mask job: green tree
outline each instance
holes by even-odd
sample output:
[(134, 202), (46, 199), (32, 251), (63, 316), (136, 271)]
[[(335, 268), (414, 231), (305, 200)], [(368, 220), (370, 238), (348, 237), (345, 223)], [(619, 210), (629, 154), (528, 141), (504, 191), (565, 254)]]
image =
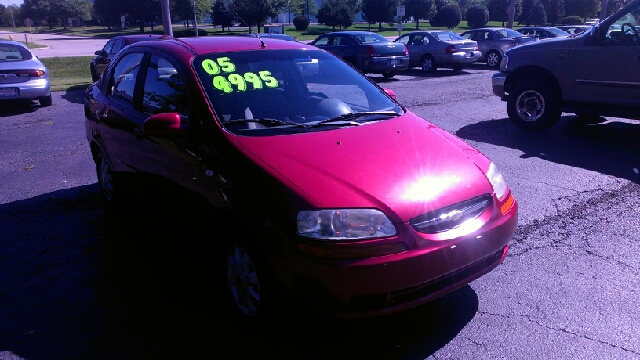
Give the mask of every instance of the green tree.
[(378, 23), (379, 26), (378, 31), (382, 31), (382, 22), (392, 22), (395, 17), (396, 9), (396, 0), (362, 0), (362, 11), (363, 17), (369, 24)]
[[(508, 21), (508, 14), (507, 10), (510, 2), (510, 0), (488, 0), (487, 6), (489, 13), (489, 21), (500, 21), (504, 24), (501, 25), (504, 26), (506, 21)], [(515, 16), (518, 18), (522, 10), (522, 0), (518, 0), (515, 4)]]
[(358, 0), (324, 0), (318, 12), (317, 18), (319, 23), (332, 27), (334, 31), (336, 26), (344, 27), (348, 27), (352, 25), (355, 18), (355, 14), (361, 9), (360, 4)]
[(248, 26), (257, 26), (259, 33), (262, 24), (270, 17), (275, 17), (279, 13), (286, 9), (286, 0), (234, 0), (232, 5), (240, 21)]
[(428, 19), (434, 5), (434, 0), (405, 0), (405, 15), (408, 17), (413, 17), (416, 22), (416, 30), (420, 29), (419, 28), (419, 21), (422, 19)]
[(520, 14), (515, 18), (518, 22), (518, 24), (528, 24), (527, 22), (529, 18), (529, 16), (533, 7), (534, 0), (522, 0), (522, 9)]
[[(185, 21), (189, 24), (194, 20), (194, 4), (193, 0), (172, 0), (171, 5), (171, 14), (177, 19)], [(209, 14), (213, 5), (213, 0), (195, 0), (195, 16), (200, 20), (206, 17), (207, 14)]]
[(545, 8), (539, 0), (534, 0), (532, 8), (529, 14), (527, 24), (531, 24), (541, 26), (547, 26), (547, 18)]
[(459, 5), (455, 2), (451, 2), (439, 8), (435, 14), (430, 20), (431, 27), (446, 27), (450, 29), (454, 28), (460, 24), (462, 17)]
[(315, 0), (289, 0), (287, 4), (287, 10), (292, 13), (296, 15), (301, 15), (308, 19), (311, 15), (316, 16), (318, 12), (318, 8), (317, 4)]
[(547, 23), (552, 24), (558, 24), (562, 23), (565, 17), (565, 13), (564, 0), (546, 0), (543, 4), (546, 12), (547, 18)]
[(480, 28), (485, 26), (489, 20), (489, 11), (485, 5), (479, 4), (475, 4), (470, 7), (467, 11), (466, 17), (469, 28)]
[(587, 19), (599, 13), (600, 7), (600, 1), (596, 0), (568, 0), (565, 2), (566, 14), (568, 16), (574, 15), (582, 17), (585, 23)]
[(229, 28), (233, 25), (235, 21), (235, 17), (229, 8), (227, 2), (223, 0), (216, 0), (211, 10), (212, 24), (215, 26), (221, 26), (223, 32), (225, 27)]

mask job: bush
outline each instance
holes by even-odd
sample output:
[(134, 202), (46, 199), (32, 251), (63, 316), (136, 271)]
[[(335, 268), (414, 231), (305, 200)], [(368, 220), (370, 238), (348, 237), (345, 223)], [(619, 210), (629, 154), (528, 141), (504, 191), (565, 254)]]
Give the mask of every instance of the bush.
[(579, 16), (567, 16), (569, 17), (565, 17), (563, 23), (567, 25), (579, 25), (583, 24), (583, 19)]
[(293, 20), (293, 23), (297, 31), (303, 31), (307, 29), (310, 23), (310, 20), (304, 17), (300, 16), (296, 16)]
[(460, 24), (462, 17), (460, 8), (458, 4), (454, 2), (446, 5), (439, 9), (435, 15), (430, 20), (430, 25), (433, 27), (446, 27), (450, 29), (454, 28)]
[[(173, 36), (178, 38), (181, 37), (194, 37), (196, 34), (195, 29), (188, 29), (186, 30), (181, 30), (173, 31)], [(207, 36), (209, 35), (207, 31), (199, 28), (198, 31), (198, 36)]]
[(480, 4), (476, 4), (467, 9), (466, 16), (467, 21), (470, 28), (480, 28), (486, 26), (489, 20), (489, 12), (486, 6)]

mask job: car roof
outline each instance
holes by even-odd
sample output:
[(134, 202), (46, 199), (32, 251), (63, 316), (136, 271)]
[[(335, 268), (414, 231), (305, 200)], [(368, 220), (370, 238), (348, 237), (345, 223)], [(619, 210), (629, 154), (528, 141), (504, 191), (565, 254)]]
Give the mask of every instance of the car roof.
[(0, 43), (16, 45), (18, 45), (24, 48), (28, 49), (29, 48), (22, 43), (17, 41), (10, 40), (6, 40), (0, 39)]
[[(261, 40), (255, 37), (245, 36), (212, 36), (176, 38), (170, 38), (163, 40), (136, 42), (128, 47), (133, 48), (149, 46), (163, 50), (168, 51), (178, 57), (189, 57), (212, 53), (243, 51), (262, 50), (266, 51), (284, 49), (295, 49), (318, 50), (317, 47), (294, 41), (284, 41), (273, 38), (266, 38)], [(266, 46), (262, 46), (263, 41)]]

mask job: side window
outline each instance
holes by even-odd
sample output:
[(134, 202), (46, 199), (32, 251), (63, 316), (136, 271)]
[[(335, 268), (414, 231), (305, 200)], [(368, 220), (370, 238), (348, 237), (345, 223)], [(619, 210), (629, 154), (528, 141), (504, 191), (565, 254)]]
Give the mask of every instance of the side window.
[(404, 43), (405, 45), (409, 44), (409, 39), (411, 38), (407, 35), (400, 37), (397, 41), (397, 42)]
[(123, 41), (122, 39), (116, 39), (112, 48), (110, 52), (110, 54), (114, 55), (119, 51), (122, 49)]
[(183, 121), (188, 119), (190, 104), (182, 77), (171, 63), (165, 59), (156, 55), (152, 55), (146, 73), (143, 94), (143, 112), (150, 114), (156, 114), (166, 112), (176, 112), (180, 114)]
[(621, 15), (607, 30), (605, 39), (606, 41), (623, 42), (633, 42), (637, 43), (640, 42), (640, 5), (626, 13)]
[(115, 68), (113, 75), (111, 92), (112, 96), (130, 103), (133, 103), (134, 92), (137, 74), (140, 68), (140, 64), (143, 57), (143, 53), (130, 53), (121, 58)]
[(321, 37), (323, 38), (319, 38), (317, 42), (314, 44), (317, 46), (324, 46), (328, 44), (329, 37)]

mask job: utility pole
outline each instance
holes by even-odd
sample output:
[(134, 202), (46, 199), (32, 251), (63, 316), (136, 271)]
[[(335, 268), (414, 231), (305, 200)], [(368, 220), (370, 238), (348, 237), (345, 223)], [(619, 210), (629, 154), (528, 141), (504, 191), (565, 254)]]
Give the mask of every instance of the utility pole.
[(310, 19), (310, 13), (309, 4), (309, 0), (306, 0), (307, 13), (308, 19), (309, 21)]
[(198, 26), (197, 21), (196, 4), (196, 0), (193, 0), (193, 5), (194, 19), (195, 35), (197, 38), (198, 34)]
[(164, 31), (164, 35), (173, 36), (172, 26), (170, 13), (169, 0), (161, 0), (162, 13), (163, 27)]
[(11, 4), (9, 4), (8, 0), (7, 0), (8, 6), (10, 13), (13, 27), (14, 31), (15, 33), (16, 31), (16, 27)]

